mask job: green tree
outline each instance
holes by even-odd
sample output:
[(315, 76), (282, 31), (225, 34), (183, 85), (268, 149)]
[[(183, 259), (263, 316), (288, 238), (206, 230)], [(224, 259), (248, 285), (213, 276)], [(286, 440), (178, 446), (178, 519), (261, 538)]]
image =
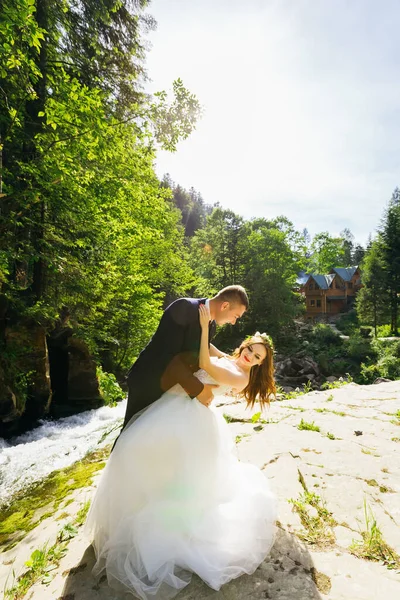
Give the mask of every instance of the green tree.
[(321, 232), (314, 236), (311, 246), (311, 255), (307, 267), (307, 272), (314, 274), (322, 274), (327, 273), (334, 267), (345, 266), (345, 255), (342, 238), (330, 236), (328, 232)]
[(294, 291), (296, 278), (301, 264), (301, 253), (293, 247), (293, 238), (297, 239), (297, 235), (288, 219), (280, 219), (273, 221), (262, 219), (256, 219), (246, 224), (246, 238), (243, 257), (245, 269), (243, 281), (250, 294), (251, 305), (249, 313), (246, 317), (246, 328), (252, 331), (259, 329), (265, 330), (276, 339), (282, 338), (285, 329), (299, 313), (301, 309), (299, 297)]
[[(99, 2), (66, 0), (62, 3), (52, 3), (47, 0), (4, 0), (0, 15), (0, 129), (3, 157), (0, 221), (0, 344), (5, 345), (5, 325), (14, 326), (24, 320), (51, 330), (61, 314), (68, 315), (74, 330), (87, 340), (94, 354), (106, 358), (113, 369), (122, 372), (154, 331), (164, 300), (185, 293), (193, 284), (192, 271), (188, 266), (180, 213), (171, 206), (171, 191), (161, 188), (153, 167), (156, 148), (160, 143), (173, 150), (177, 142), (189, 134), (199, 113), (198, 100), (185, 89), (181, 81), (174, 82), (172, 102), (165, 92), (151, 100), (140, 93), (139, 70), (133, 67), (142, 60), (138, 13), (147, 2)], [(73, 14), (86, 14), (89, 18), (75, 30)], [(123, 82), (123, 72), (128, 60), (132, 68)], [(119, 56), (124, 49), (130, 56)]]
[(373, 325), (376, 337), (377, 335), (377, 326), (383, 323), (388, 314), (388, 296), (386, 292), (386, 277), (385, 264), (383, 256), (383, 245), (382, 240), (379, 236), (372, 244), (365, 256), (362, 265), (362, 276), (363, 286), (359, 291), (356, 298), (356, 308), (360, 321)]
[(397, 187), (394, 191), (388, 207), (385, 213), (381, 227), (381, 231), (383, 254), (383, 259), (385, 263), (387, 289), (389, 296), (390, 308), (391, 330), (392, 335), (398, 335), (398, 310), (400, 299), (400, 191)]
[(241, 283), (244, 268), (243, 253), (244, 231), (244, 219), (231, 211), (216, 207), (208, 217), (205, 228), (198, 230), (192, 238), (191, 249), (191, 263), (196, 274), (200, 278), (197, 289), (202, 292), (208, 287), (208, 293), (217, 291), (224, 286), (236, 283)]
[(343, 267), (349, 267), (353, 265), (354, 236), (348, 227), (342, 230), (339, 235), (342, 240), (343, 256)]
[(361, 264), (364, 258), (366, 252), (364, 248), (361, 244), (356, 244), (353, 254), (352, 263), (355, 267)]

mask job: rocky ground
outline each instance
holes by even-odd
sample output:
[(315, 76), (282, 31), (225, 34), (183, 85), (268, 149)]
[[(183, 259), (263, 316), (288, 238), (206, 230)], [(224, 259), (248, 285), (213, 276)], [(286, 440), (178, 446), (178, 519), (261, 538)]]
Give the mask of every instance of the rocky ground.
[[(271, 555), (252, 576), (244, 576), (226, 585), (217, 593), (197, 578), (178, 596), (178, 600), (201, 600), (216, 599), (235, 600), (268, 598), (272, 600), (375, 600), (379, 598), (394, 600), (400, 597), (400, 381), (369, 386), (347, 385), (337, 389), (315, 392), (274, 403), (262, 417), (253, 419), (243, 405), (229, 398), (217, 408), (227, 416), (236, 441), (240, 460), (254, 463), (265, 472), (279, 500), (279, 520), (276, 539)], [(108, 587), (105, 578), (95, 582), (90, 572), (95, 559), (92, 550), (83, 536), (81, 527), (72, 528), (68, 525), (75, 522), (78, 511), (92, 495), (99, 475), (95, 476), (92, 487), (76, 490), (52, 516), (45, 519), (12, 549), (0, 554), (0, 589), (10, 588), (28, 568), (25, 564), (34, 550), (45, 546), (58, 548), (63, 543), (61, 555), (44, 569), (44, 574), (26, 591), (26, 598), (37, 600), (120, 600), (133, 597), (119, 595)], [(55, 542), (62, 529), (65, 542)], [(23, 597), (15, 592), (10, 598)]]

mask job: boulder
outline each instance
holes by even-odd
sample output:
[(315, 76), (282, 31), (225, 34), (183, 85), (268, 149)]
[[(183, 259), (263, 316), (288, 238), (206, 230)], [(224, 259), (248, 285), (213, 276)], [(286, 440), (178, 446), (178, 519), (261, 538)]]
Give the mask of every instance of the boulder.
[(45, 328), (32, 322), (27, 321), (17, 326), (7, 328), (5, 332), (6, 347), (15, 352), (16, 356), (13, 366), (21, 373), (22, 379), (25, 383), (25, 388), (18, 399), (21, 406), (21, 411), (27, 419), (35, 420), (47, 414), (49, 409), (51, 398), (49, 363), (46, 340)]
[[(64, 331), (64, 335), (58, 335), (59, 346), (58, 353), (54, 355), (54, 338), (50, 345), (52, 345), (51, 356), (52, 381), (55, 392), (51, 408), (51, 414), (55, 417), (63, 417), (103, 406), (104, 402), (100, 394), (99, 386), (96, 374), (96, 364), (91, 356), (87, 344), (82, 340), (72, 336), (72, 330)], [(57, 365), (55, 355), (60, 362)]]

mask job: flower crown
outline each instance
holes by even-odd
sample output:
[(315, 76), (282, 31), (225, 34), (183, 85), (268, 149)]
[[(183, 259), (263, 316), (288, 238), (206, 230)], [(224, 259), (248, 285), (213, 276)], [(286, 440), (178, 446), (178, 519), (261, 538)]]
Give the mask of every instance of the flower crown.
[(265, 332), (261, 333), (257, 331), (253, 336), (249, 336), (252, 337), (257, 337), (261, 338), (266, 345), (273, 351), (274, 351), (274, 345), (271, 337), (267, 334)]

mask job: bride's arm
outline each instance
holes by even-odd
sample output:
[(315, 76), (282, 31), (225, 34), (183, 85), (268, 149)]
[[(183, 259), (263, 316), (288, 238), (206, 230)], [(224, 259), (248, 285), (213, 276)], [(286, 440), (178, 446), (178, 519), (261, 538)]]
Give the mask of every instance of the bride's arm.
[(199, 366), (203, 369), (220, 384), (228, 385), (237, 390), (240, 391), (245, 388), (248, 382), (248, 376), (244, 373), (237, 371), (237, 373), (222, 365), (216, 365), (210, 361), (210, 354), (208, 346), (208, 330), (210, 318), (209, 309), (204, 306), (206, 305), (200, 305), (199, 312), (201, 331), (201, 336), (199, 360)]
[(229, 356), (225, 353), (224, 353), (217, 348), (212, 344), (210, 344), (209, 347), (209, 353), (211, 357), (217, 357), (219, 358), (223, 357), (227, 357)]

